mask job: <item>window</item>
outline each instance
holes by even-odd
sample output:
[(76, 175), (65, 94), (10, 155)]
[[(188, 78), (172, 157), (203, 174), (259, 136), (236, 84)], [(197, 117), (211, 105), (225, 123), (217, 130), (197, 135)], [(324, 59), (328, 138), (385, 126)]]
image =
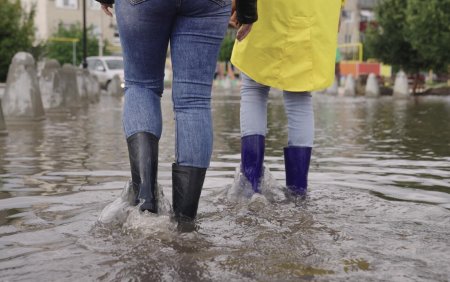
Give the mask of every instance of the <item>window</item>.
[(352, 11), (344, 10), (342, 12), (342, 18), (344, 22), (353, 22), (354, 20), (354, 13)]
[(78, 0), (56, 0), (55, 3), (56, 7), (60, 8), (73, 9), (78, 9)]
[(351, 43), (352, 41), (352, 35), (348, 34), (345, 35), (345, 40), (344, 38), (345, 43)]
[(106, 64), (110, 70), (122, 70), (124, 69), (123, 60), (106, 60)]
[(88, 69), (95, 71), (105, 71), (105, 68), (103, 64), (100, 60), (96, 59), (89, 59), (87, 60), (88, 64)]

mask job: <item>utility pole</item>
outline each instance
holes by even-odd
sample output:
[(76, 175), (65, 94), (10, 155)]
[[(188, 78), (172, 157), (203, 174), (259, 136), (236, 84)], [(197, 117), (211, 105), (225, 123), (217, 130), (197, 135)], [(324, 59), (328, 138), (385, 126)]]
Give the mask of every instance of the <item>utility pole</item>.
[(103, 24), (103, 14), (101, 11), (100, 16), (100, 18), (99, 31), (100, 29), (98, 42), (99, 44), (99, 56), (103, 56)]
[(86, 20), (86, 0), (82, 0), (83, 10), (83, 50), (83, 54), (82, 65), (85, 70), (87, 67), (87, 63), (86, 59), (87, 55), (87, 39)]

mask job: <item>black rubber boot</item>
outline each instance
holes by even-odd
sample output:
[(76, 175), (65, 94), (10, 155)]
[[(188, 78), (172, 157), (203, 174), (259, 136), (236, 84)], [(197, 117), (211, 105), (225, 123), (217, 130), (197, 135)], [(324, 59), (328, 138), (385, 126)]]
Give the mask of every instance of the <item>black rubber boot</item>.
[(154, 213), (158, 212), (157, 200), (156, 196), (157, 184), (158, 156), (158, 147), (159, 139), (153, 134), (145, 132), (140, 132), (130, 136), (127, 140), (131, 170), (132, 175), (133, 189), (136, 196), (132, 204), (137, 205), (141, 202), (140, 209), (142, 211), (148, 211)]
[(199, 201), (207, 168), (200, 168), (185, 166), (181, 166), (173, 163), (172, 168), (173, 194), (173, 207), (175, 219), (178, 223), (178, 230), (182, 232), (189, 232), (195, 230), (195, 218), (196, 218)]

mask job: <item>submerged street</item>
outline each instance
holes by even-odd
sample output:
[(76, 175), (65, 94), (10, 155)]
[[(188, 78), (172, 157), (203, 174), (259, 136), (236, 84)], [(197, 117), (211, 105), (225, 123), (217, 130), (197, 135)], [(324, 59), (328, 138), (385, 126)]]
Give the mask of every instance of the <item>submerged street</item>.
[[(156, 216), (139, 213), (134, 207), (110, 216), (115, 217), (112, 223), (103, 224), (97, 220), (108, 204), (118, 199), (130, 176), (127, 150), (122, 131), (121, 113), (123, 102), (121, 98), (102, 95), (99, 103), (65, 112), (48, 113), (43, 122), (8, 123), (8, 136), (0, 137), (0, 280), (5, 281), (92, 281), (298, 281), (302, 279), (317, 281), (449, 281), (450, 274), (450, 97), (417, 97), (401, 100), (385, 97), (377, 99), (332, 97), (315, 93), (316, 138), (311, 167), (309, 195), (305, 201), (296, 202), (284, 198), (281, 187), (284, 183), (283, 147), (287, 141), (286, 119), (280, 94), (272, 92), (270, 101), (265, 165), (270, 171), (266, 176), (269, 194), (236, 201), (228, 197), (231, 189), (235, 189), (235, 174), (240, 162), (239, 94), (217, 89), (213, 94), (214, 149), (211, 167), (207, 173), (199, 209), (199, 231), (188, 234), (179, 234), (167, 214)], [(171, 165), (174, 159), (174, 125), (170, 92), (163, 95), (164, 126), (160, 146), (158, 179), (166, 200), (171, 203)]]

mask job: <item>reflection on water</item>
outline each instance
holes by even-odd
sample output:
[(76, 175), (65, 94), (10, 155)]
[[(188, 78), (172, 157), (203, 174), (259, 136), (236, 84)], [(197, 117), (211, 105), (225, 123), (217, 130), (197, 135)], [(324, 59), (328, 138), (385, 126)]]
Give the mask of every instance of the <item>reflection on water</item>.
[[(310, 176), (310, 194), (304, 202), (283, 198), (284, 167), (281, 148), (286, 144), (286, 119), (279, 93), (274, 93), (270, 101), (266, 157), (267, 177), (267, 194), (238, 202), (231, 195), (235, 195), (235, 173), (239, 163), (239, 97), (234, 93), (216, 92), (214, 98), (215, 144), (211, 168), (208, 172), (199, 210), (199, 231), (191, 234), (178, 234), (168, 215), (155, 216), (138, 212), (117, 202), (129, 177), (127, 152), (121, 129), (121, 100), (103, 96), (99, 104), (69, 112), (51, 114), (41, 123), (8, 125), (9, 136), (0, 138), (0, 280), (5, 281), (74, 281), (78, 280), (175, 281), (288, 281), (311, 280), (317, 281), (368, 280), (404, 281), (448, 281), (450, 277), (450, 129), (450, 98), (421, 97), (409, 100), (315, 97), (316, 127), (316, 142)], [(171, 164), (174, 158), (173, 117), (169, 94), (163, 98), (164, 131), (161, 142), (159, 182), (167, 199), (171, 199)], [(96, 220), (107, 210), (112, 222), (102, 224)], [(114, 202), (118, 208), (113, 212), (104, 207)], [(120, 209), (125, 216), (118, 216)]]

